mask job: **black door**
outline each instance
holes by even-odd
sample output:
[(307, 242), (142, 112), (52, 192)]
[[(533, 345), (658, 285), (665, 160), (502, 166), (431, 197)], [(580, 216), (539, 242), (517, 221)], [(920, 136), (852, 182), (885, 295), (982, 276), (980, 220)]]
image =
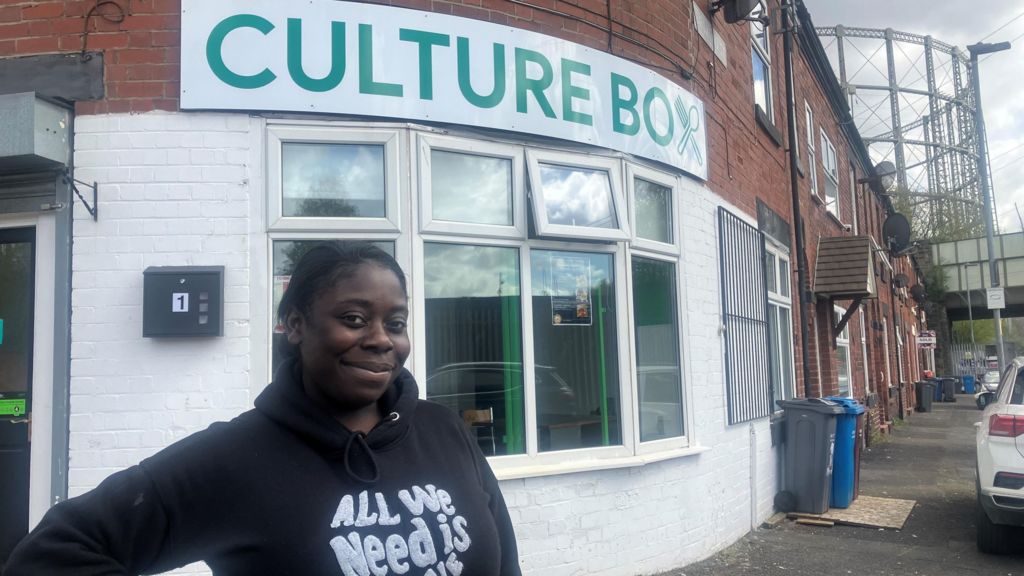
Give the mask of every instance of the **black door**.
[(12, 229), (0, 229), (0, 504), (0, 569), (5, 563), (12, 549), (27, 532), (29, 505), (29, 472), (34, 293), (35, 228), (16, 228)]

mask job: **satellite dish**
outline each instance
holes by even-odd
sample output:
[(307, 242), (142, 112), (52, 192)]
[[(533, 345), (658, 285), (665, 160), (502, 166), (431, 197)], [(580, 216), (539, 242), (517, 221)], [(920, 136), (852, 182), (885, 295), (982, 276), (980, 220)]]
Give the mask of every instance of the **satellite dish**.
[(895, 286), (898, 288), (903, 288), (909, 284), (909, 279), (907, 275), (900, 273), (895, 276), (893, 281)]
[(875, 172), (883, 192), (890, 190), (895, 180), (896, 169), (894, 163), (887, 161), (883, 161), (875, 166)]
[(925, 289), (921, 284), (916, 284), (910, 288), (910, 293), (912, 298), (919, 303), (923, 302), (925, 298)]
[(726, 22), (731, 24), (746, 20), (754, 9), (760, 5), (760, 0), (719, 0), (716, 2), (712, 2), (711, 11), (712, 14), (720, 9), (724, 9), (724, 18)]
[(910, 224), (906, 217), (899, 213), (894, 212), (888, 216), (883, 224), (883, 237), (891, 252), (898, 253), (902, 251), (908, 247), (910, 243)]

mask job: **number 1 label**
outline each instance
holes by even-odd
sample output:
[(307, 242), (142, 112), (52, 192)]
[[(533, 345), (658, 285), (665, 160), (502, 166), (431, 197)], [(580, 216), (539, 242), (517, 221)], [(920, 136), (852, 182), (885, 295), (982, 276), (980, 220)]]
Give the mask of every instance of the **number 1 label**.
[(172, 312), (176, 313), (189, 311), (189, 293), (172, 293)]

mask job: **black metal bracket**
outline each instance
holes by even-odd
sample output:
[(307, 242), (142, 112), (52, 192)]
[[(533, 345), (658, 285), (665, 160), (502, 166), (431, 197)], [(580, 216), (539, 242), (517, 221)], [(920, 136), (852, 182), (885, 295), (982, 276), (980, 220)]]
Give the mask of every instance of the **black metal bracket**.
[[(855, 297), (840, 320), (833, 328), (833, 342), (835, 341), (845, 328), (854, 313), (858, 310), (863, 299), (863, 297)], [(830, 305), (834, 301), (830, 298)], [(834, 314), (830, 316), (834, 318)]]
[[(98, 221), (98, 185), (95, 181), (91, 184), (72, 178), (69, 173), (65, 172), (64, 177), (65, 183), (70, 185), (75, 194), (80, 200), (94, 221)], [(91, 188), (92, 192), (92, 206), (88, 203), (79, 190), (76, 184), (81, 184), (85, 187)]]

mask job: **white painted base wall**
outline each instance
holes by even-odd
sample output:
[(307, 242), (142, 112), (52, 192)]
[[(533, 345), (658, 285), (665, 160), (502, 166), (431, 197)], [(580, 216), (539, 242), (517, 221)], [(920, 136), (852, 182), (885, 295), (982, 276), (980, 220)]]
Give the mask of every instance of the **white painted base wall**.
[[(249, 307), (265, 301), (268, 280), (258, 281), (266, 263), (254, 262), (253, 243), (262, 229), (264, 156), (261, 122), (242, 114), (159, 113), (81, 116), (76, 119), (76, 178), (99, 183), (100, 220), (94, 223), (77, 203), (74, 232), (70, 468), (70, 495), (82, 494), (113, 472), (138, 462), (176, 440), (250, 408), (256, 391), (264, 386), (266, 359), (257, 357), (266, 341)], [(651, 574), (695, 562), (734, 542), (772, 513), (772, 499), (778, 488), (777, 451), (771, 447), (768, 421), (726, 426), (715, 211), (722, 201), (705, 189), (683, 199), (682, 229), (686, 294), (684, 326), (686, 372), (693, 417), (693, 442), (710, 449), (699, 454), (636, 467), (503, 481), (502, 486), (516, 526), (524, 573), (541, 576)], [(225, 265), (225, 336), (212, 339), (142, 339), (142, 270), (159, 265)], [(176, 573), (204, 572), (200, 565)]]

